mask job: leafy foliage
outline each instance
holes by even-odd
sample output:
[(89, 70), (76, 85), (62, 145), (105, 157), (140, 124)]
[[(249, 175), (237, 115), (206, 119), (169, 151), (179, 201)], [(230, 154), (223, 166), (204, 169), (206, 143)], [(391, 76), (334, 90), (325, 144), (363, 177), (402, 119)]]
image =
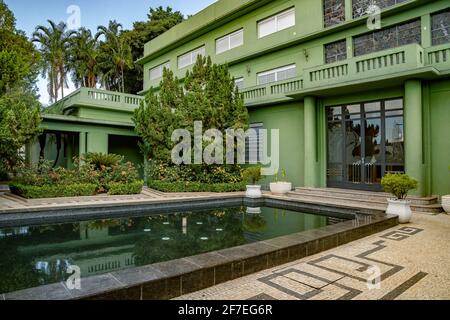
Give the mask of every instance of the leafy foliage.
[(381, 183), (385, 191), (390, 193), (394, 195), (398, 199), (406, 199), (408, 192), (417, 188), (418, 186), (418, 181), (405, 174), (388, 174), (382, 179)]
[(117, 166), (119, 163), (123, 161), (123, 157), (119, 155), (112, 154), (94, 153), (88, 153), (83, 156), (83, 160), (90, 164), (94, 166), (95, 170), (101, 170), (102, 167), (110, 167)]
[(32, 141), (41, 131), (39, 127), (41, 121), (40, 114), (40, 104), (33, 95), (20, 91), (16, 91), (0, 96), (0, 161), (3, 167), (9, 170), (14, 170), (15, 167), (23, 161), (18, 151), (28, 143)]
[(176, 182), (170, 182), (155, 180), (147, 182), (149, 187), (159, 191), (172, 193), (175, 192), (218, 192), (216, 193), (231, 192), (244, 191), (246, 188), (245, 183), (240, 182), (238, 183), (213, 183), (191, 182), (186, 182), (182, 181)]
[(143, 181), (139, 180), (134, 182), (128, 183), (120, 183), (114, 182), (109, 184), (108, 189), (108, 194), (111, 195), (123, 195), (140, 194), (144, 185)]
[(11, 183), (10, 188), (12, 193), (17, 194), (25, 198), (30, 199), (48, 198), (67, 197), (86, 196), (90, 196), (95, 195), (97, 184), (75, 184), (49, 185), (37, 186), (23, 185), (15, 183)]
[(261, 167), (259, 166), (253, 166), (245, 169), (243, 173), (244, 180), (248, 181), (252, 183), (252, 185), (255, 185), (259, 180), (260, 182), (262, 174), (261, 171)]
[[(194, 121), (202, 121), (204, 130), (213, 128), (223, 132), (230, 128), (247, 130), (248, 124), (248, 112), (230, 74), (226, 65), (212, 65), (211, 58), (199, 57), (191, 72), (189, 70), (182, 85), (170, 70), (164, 70), (163, 77), (158, 93), (151, 89), (135, 113), (133, 119), (136, 131), (143, 141), (141, 148), (146, 158), (150, 160), (152, 168), (150, 172), (151, 178), (166, 181), (193, 181), (211, 183), (230, 182), (234, 183), (242, 181), (241, 173), (242, 169), (239, 165), (218, 165), (214, 166), (200, 165), (186, 165), (176, 166), (171, 163), (171, 151), (175, 144), (171, 141), (172, 133), (175, 129), (185, 129), (194, 135)], [(224, 140), (224, 150), (226, 149)]]

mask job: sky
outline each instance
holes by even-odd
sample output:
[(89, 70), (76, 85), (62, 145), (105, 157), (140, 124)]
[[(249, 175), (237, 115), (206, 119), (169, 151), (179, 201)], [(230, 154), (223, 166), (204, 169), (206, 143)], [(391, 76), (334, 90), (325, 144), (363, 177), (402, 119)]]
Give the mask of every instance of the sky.
[[(98, 25), (108, 25), (109, 20), (116, 20), (123, 25), (124, 29), (131, 29), (134, 21), (145, 21), (150, 7), (167, 6), (171, 7), (176, 11), (182, 12), (185, 16), (195, 14), (217, 0), (6, 0), (4, 1), (13, 12), (17, 21), (17, 28), (26, 32), (29, 38), (37, 25), (47, 25), (47, 20), (52, 20), (56, 22), (64, 21), (70, 25), (72, 14), (67, 12), (68, 8), (74, 5), (79, 7), (80, 11), (80, 26), (96, 31)], [(49, 96), (47, 90), (47, 82), (44, 78), (39, 78), (38, 85), (41, 103), (45, 105), (49, 104)], [(74, 90), (73, 84), (70, 83), (70, 88), (67, 94)]]

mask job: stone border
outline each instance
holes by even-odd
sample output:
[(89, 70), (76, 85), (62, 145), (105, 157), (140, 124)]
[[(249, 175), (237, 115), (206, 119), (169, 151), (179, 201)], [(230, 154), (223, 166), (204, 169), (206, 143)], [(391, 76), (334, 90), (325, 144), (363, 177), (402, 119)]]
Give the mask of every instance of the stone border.
[(313, 255), (379, 232), (392, 227), (398, 224), (398, 218), (393, 216), (382, 216), (378, 215), (368, 216), (356, 214), (356, 219), (324, 227), (264, 241), (175, 260), (146, 266), (128, 269), (81, 279), (82, 290), (69, 290), (63, 282), (4, 294), (5, 300), (156, 300), (169, 299), (200, 290), (247, 275)]
[(266, 206), (297, 211), (306, 211), (312, 213), (347, 219), (353, 219), (356, 213), (372, 215), (382, 215), (385, 213), (380, 210), (364, 210), (347, 207), (317, 204), (305, 203), (295, 199), (276, 199), (269, 196), (259, 199), (250, 199), (238, 194), (226, 194), (228, 195), (201, 197), (203, 198), (179, 198), (127, 203), (94, 204), (90, 206), (76, 207), (42, 209), (38, 210), (28, 210), (24, 209), (20, 212), (16, 213), (0, 214), (0, 228), (13, 227), (25, 225), (31, 226), (36, 225), (59, 223), (68, 223), (89, 220), (128, 217), (136, 217), (154, 214), (168, 213), (180, 210), (194, 210), (213, 209), (219, 207), (228, 207), (245, 205), (257, 207)]

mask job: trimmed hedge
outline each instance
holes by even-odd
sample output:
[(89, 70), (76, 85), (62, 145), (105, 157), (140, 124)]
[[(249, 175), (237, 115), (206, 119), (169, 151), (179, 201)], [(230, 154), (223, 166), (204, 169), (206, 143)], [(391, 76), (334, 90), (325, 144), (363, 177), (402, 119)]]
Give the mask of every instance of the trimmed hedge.
[(236, 183), (222, 183), (212, 184), (196, 182), (168, 182), (153, 180), (155, 181), (149, 181), (148, 187), (159, 191), (171, 193), (176, 192), (216, 192), (218, 193), (229, 192), (246, 191), (246, 182)]
[(110, 183), (108, 186), (109, 191), (108, 192), (109, 195), (125, 195), (140, 194), (144, 185), (144, 182), (139, 180), (134, 182), (128, 183)]
[(51, 198), (66, 197), (87, 196), (91, 196), (96, 194), (97, 184), (79, 184), (57, 185), (32, 186), (28, 186), (16, 183), (13, 183), (9, 186), (12, 193), (23, 197), (28, 199)]

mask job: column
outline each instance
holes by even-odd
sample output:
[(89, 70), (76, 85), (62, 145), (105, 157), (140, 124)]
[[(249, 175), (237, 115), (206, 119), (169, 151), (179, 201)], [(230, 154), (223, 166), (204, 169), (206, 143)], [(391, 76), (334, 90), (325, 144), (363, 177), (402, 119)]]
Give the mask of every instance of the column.
[(108, 153), (108, 133), (106, 132), (94, 131), (96, 132), (88, 132), (87, 135), (87, 152), (103, 153), (106, 154)]
[(304, 137), (305, 141), (304, 160), (304, 168), (305, 182), (304, 180), (305, 187), (318, 187), (318, 175), (317, 152), (318, 148), (317, 143), (316, 103), (315, 97), (309, 96), (304, 98)]
[(87, 139), (86, 137), (87, 133), (85, 132), (80, 132), (79, 135), (79, 155), (80, 157), (86, 153), (87, 151)]
[(413, 194), (420, 195), (424, 195), (425, 185), (423, 159), (423, 131), (422, 108), (422, 85), (420, 80), (407, 80), (405, 83), (405, 95), (404, 118), (405, 144), (405, 161), (406, 173), (420, 182), (418, 189), (412, 192)]

